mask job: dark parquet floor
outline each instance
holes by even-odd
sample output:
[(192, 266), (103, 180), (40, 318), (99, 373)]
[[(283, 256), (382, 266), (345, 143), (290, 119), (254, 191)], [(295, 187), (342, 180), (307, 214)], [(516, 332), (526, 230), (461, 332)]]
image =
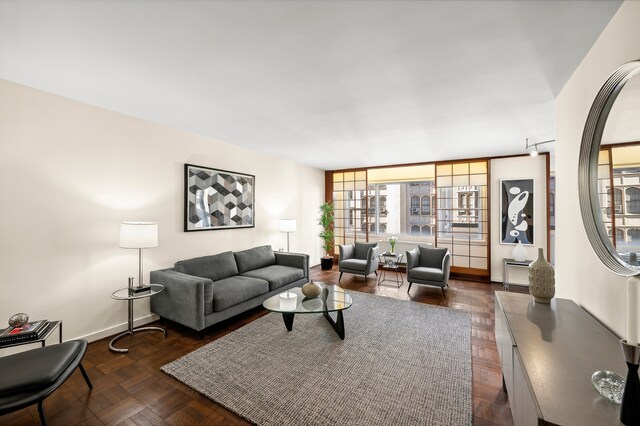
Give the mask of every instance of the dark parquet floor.
[[(143, 333), (121, 339), (118, 346), (131, 348), (128, 354), (116, 354), (108, 350), (108, 338), (90, 344), (83, 363), (94, 384), (94, 389), (89, 391), (79, 371), (75, 372), (66, 383), (44, 402), (49, 425), (245, 425), (250, 423), (161, 372), (160, 367), (266, 314), (263, 308), (259, 307), (206, 330), (202, 336), (191, 330), (169, 321), (162, 320), (156, 323), (168, 329), (168, 336), (164, 339), (159, 332)], [(394, 286), (378, 285), (372, 277), (365, 286), (363, 278), (345, 274), (341, 284), (345, 289), (464, 310), (472, 313), (473, 412), (475, 425), (513, 425), (506, 393), (501, 388), (501, 374), (494, 334), (494, 290), (502, 290), (502, 285), (452, 280), (445, 299), (439, 288), (415, 285), (408, 295), (406, 283), (399, 289)], [(36, 405), (1, 417), (0, 424), (15, 425), (40, 424)], [(330, 271), (322, 271), (317, 267), (311, 270), (313, 280), (337, 283), (338, 273), (335, 268)], [(348, 333), (348, 313), (346, 324)]]

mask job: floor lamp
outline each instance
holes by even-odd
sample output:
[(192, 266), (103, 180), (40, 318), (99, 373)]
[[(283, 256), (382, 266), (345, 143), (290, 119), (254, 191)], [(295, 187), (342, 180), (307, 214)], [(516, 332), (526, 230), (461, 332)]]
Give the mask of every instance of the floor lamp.
[(289, 252), (289, 234), (292, 232), (296, 232), (297, 230), (297, 224), (296, 219), (281, 219), (280, 222), (280, 232), (286, 232), (287, 236), (287, 252)]
[(143, 286), (143, 260), (142, 249), (158, 247), (158, 225), (154, 222), (122, 222), (120, 229), (120, 242), (119, 246), (122, 248), (138, 249), (139, 265), (138, 282), (138, 286), (133, 288), (134, 291), (141, 291), (148, 290), (149, 286)]
[(137, 332), (146, 331), (161, 331), (166, 338), (166, 330), (160, 327), (142, 327), (134, 328), (133, 304), (134, 300), (146, 296), (139, 294), (149, 290), (148, 296), (152, 296), (151, 285), (144, 286), (143, 281), (143, 264), (142, 249), (147, 248), (158, 247), (158, 227), (157, 223), (149, 222), (122, 222), (120, 230), (120, 241), (119, 246), (123, 248), (138, 249), (139, 265), (138, 286), (134, 288), (133, 281), (133, 277), (129, 277), (128, 297), (117, 297), (128, 301), (128, 321), (127, 330), (113, 338), (109, 344), (109, 349), (114, 352), (121, 353), (127, 353), (129, 349), (124, 349), (115, 347), (115, 342), (121, 338), (128, 335), (132, 335)]

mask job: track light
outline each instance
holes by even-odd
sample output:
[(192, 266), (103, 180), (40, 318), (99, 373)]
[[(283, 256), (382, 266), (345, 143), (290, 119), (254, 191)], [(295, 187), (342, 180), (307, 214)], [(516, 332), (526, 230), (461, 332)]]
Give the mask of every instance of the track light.
[(555, 142), (555, 140), (551, 140), (530, 144), (529, 145), (528, 138), (526, 138), (525, 150), (527, 150), (530, 148), (534, 148), (529, 152), (530, 156), (534, 157), (538, 155), (538, 145), (546, 144), (548, 143)]

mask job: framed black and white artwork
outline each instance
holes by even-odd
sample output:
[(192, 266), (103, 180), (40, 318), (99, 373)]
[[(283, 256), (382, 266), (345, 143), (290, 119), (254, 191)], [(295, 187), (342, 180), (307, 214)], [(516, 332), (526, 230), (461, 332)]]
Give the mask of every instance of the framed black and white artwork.
[(255, 219), (255, 176), (251, 175), (189, 164), (185, 164), (185, 221), (184, 228), (185, 232), (194, 231), (247, 228), (254, 227)]
[(525, 179), (520, 179), (500, 180), (501, 193), (500, 197), (501, 203), (501, 227), (500, 244), (516, 244), (520, 242), (524, 245), (534, 245), (534, 180), (530, 178)]

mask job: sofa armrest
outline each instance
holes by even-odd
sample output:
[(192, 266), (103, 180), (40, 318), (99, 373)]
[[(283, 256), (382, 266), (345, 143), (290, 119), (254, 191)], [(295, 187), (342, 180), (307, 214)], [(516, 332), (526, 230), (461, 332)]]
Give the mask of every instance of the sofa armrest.
[[(184, 274), (171, 269), (152, 271), (150, 275), (151, 283), (164, 285), (165, 290), (151, 297), (151, 311), (163, 317), (199, 331), (205, 328), (205, 315), (212, 312), (212, 296), (213, 282), (209, 279)], [(208, 300), (208, 310), (205, 304)]]
[(348, 244), (346, 245), (339, 245), (339, 254), (340, 256), (339, 261), (350, 259), (354, 257), (355, 253), (355, 249), (353, 245), (354, 244)]
[(276, 260), (276, 264), (279, 265), (294, 267), (304, 270), (304, 277), (307, 278), (309, 277), (309, 255), (300, 253), (278, 252), (274, 252)]

